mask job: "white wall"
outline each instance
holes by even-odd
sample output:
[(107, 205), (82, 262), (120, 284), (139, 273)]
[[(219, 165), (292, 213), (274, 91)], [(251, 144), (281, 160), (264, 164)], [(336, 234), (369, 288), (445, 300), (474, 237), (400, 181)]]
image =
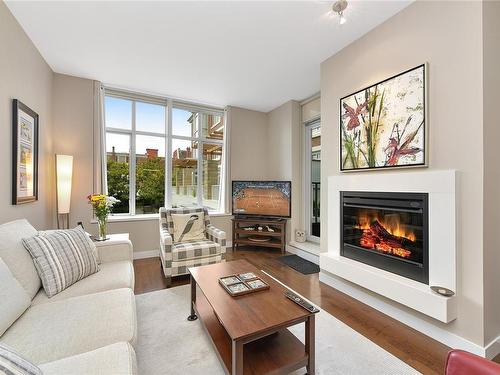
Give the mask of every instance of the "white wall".
[[(55, 195), (53, 190), (54, 184), (54, 167), (55, 159), (53, 155), (52, 140), (52, 71), (41, 56), (36, 48), (12, 15), (4, 3), (0, 1), (0, 127), (1, 131), (0, 142), (0, 160), (2, 169), (0, 187), (0, 224), (9, 221), (20, 218), (26, 218), (38, 229), (44, 229), (52, 227), (55, 219), (54, 210)], [(18, 99), (33, 110), (39, 115), (39, 198), (37, 202), (20, 205), (12, 205), (12, 99)]]
[[(480, 345), (484, 343), (483, 294), (483, 153), (482, 100), (483, 96), (482, 79), (482, 2), (437, 2), (417, 1), (401, 12), (324, 62), (321, 66), (322, 171), (322, 185), (326, 186), (328, 177), (339, 175), (338, 145), (339, 133), (339, 98), (424, 62), (429, 62), (428, 76), (429, 142), (429, 169), (457, 169), (459, 173), (458, 261), (459, 275), (457, 291), (459, 316), (456, 320), (447, 325), (429, 322)], [(321, 245), (324, 252), (330, 245), (328, 241), (327, 189), (322, 189), (322, 232)], [(412, 170), (400, 171), (402, 178)], [(357, 173), (351, 173), (352, 178), (356, 178)], [(363, 173), (385, 173), (379, 171)]]

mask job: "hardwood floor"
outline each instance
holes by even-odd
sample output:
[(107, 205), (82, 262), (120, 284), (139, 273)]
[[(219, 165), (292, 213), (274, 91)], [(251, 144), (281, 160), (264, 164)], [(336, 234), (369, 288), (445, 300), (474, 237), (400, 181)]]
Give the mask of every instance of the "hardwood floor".
[[(246, 259), (260, 269), (267, 272), (361, 334), (417, 370), (424, 374), (443, 374), (446, 356), (450, 348), (434, 340), (341, 292), (320, 282), (318, 274), (304, 275), (283, 264), (274, 258), (281, 256), (280, 250), (269, 250), (262, 248), (247, 248), (243, 250), (238, 250), (233, 253), (228, 248), (227, 261), (238, 259)], [(139, 294), (166, 288), (165, 280), (162, 272), (159, 258), (149, 258), (134, 261), (135, 274), (136, 278), (135, 287), (135, 293)], [(183, 276), (172, 279), (172, 287), (189, 284), (189, 276)], [(494, 360), (500, 362), (500, 355)]]

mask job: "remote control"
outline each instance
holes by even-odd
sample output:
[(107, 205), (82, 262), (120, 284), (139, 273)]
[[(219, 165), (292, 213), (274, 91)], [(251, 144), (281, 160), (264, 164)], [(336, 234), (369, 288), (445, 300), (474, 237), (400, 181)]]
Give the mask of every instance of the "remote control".
[(299, 296), (295, 294), (290, 291), (286, 291), (285, 294), (286, 297), (310, 312), (315, 313), (319, 312), (319, 309), (318, 309), (308, 302)]

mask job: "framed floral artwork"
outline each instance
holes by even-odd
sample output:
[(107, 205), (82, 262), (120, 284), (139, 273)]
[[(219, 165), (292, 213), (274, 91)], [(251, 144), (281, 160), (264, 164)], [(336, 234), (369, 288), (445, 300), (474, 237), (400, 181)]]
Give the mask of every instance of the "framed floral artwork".
[(426, 143), (426, 66), (423, 64), (340, 99), (340, 171), (356, 171), (389, 168), (427, 166)]
[(13, 121), (12, 174), (12, 204), (17, 205), (32, 202), (38, 200), (38, 133), (39, 117), (34, 111), (18, 100), (14, 98), (13, 103)]

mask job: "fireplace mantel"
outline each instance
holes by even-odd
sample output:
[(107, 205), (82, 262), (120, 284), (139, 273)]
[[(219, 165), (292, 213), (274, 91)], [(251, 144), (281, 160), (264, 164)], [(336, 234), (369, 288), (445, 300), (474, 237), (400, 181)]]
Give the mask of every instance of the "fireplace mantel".
[[(320, 255), (320, 280), (335, 287), (337, 282), (347, 281), (358, 285), (380, 295), (442, 322), (448, 323), (457, 318), (456, 297), (444, 297), (431, 291), (430, 286), (435, 285), (456, 291), (456, 172), (452, 170), (436, 171), (417, 171), (413, 170), (395, 173), (380, 173), (347, 174), (328, 177), (328, 233), (327, 240), (328, 252)], [(428, 193), (429, 233), (429, 286), (425, 284), (340, 256), (340, 230), (341, 226), (340, 209), (340, 194), (343, 191), (401, 192), (414, 193)]]

